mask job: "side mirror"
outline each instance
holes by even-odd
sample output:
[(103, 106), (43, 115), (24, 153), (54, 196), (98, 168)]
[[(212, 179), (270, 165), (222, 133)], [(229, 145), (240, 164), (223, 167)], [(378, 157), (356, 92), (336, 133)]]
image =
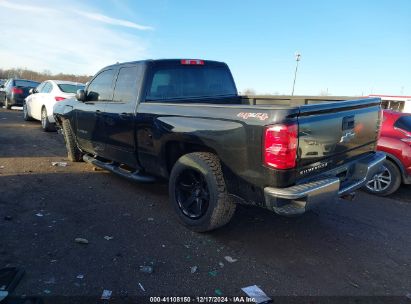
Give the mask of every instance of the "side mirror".
[(37, 90), (35, 88), (31, 88), (29, 91), (29, 94), (33, 94), (37, 93)]
[(85, 91), (83, 89), (79, 89), (78, 91), (77, 89), (76, 95), (77, 96), (75, 96), (78, 101), (84, 102), (86, 99)]

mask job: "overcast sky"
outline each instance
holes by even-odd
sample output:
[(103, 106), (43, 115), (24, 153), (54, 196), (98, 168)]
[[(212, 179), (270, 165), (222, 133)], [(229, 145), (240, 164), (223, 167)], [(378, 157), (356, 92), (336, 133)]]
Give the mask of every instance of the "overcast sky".
[(116, 0), (85, 1), (17, 0), (0, 0), (0, 68), (20, 67), (34, 70), (92, 75), (101, 68), (111, 63), (153, 58), (197, 58), (223, 61), (229, 64), (240, 92), (250, 87), (260, 93), (290, 94), (295, 68), (294, 52), (299, 51), (301, 55), (295, 93), (301, 95), (318, 94), (326, 92), (333, 95), (355, 95), (382, 94), (411, 95), (411, 0), (316, 1), (281, 1), (259, 0), (250, 1), (218, 0), (191, 1), (187, 0), (152, 0), (148, 1)]

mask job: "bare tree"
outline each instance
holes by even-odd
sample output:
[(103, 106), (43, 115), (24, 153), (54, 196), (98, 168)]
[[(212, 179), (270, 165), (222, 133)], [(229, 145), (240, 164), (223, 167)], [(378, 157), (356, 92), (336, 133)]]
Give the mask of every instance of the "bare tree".
[(10, 69), (0, 69), (0, 79), (13, 78), (12, 77), (32, 80), (40, 82), (47, 80), (63, 80), (77, 82), (85, 83), (89, 81), (92, 76), (83, 75), (79, 75), (59, 73), (53, 75), (49, 70), (45, 70), (42, 72), (33, 71), (26, 68), (14, 68)]
[(256, 91), (253, 89), (250, 88), (246, 89), (243, 93), (243, 95), (256, 95)]
[(319, 96), (327, 96), (332, 95), (328, 92), (328, 88), (325, 90), (322, 89), (319, 94)]

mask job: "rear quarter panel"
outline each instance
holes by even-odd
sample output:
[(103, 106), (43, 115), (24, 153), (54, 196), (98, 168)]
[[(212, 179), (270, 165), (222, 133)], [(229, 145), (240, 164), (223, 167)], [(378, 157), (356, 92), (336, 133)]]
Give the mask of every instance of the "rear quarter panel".
[(74, 110), (77, 104), (81, 103), (80, 102), (74, 98), (71, 98), (54, 104), (53, 109), (53, 115), (55, 120), (57, 124), (63, 119), (69, 119), (71, 124), (71, 125), (75, 131), (76, 127), (76, 122), (74, 118)]
[(154, 103), (144, 102), (138, 106), (137, 125), (138, 158), (143, 168), (152, 173), (156, 172), (165, 177), (169, 175), (169, 166), (167, 162), (168, 146), (174, 143), (183, 143), (194, 149), (198, 146), (204, 147), (209, 151), (216, 153), (221, 161), (230, 193), (237, 193), (241, 196), (250, 197), (250, 195), (242, 195), (242, 191), (253, 191), (254, 186), (261, 187), (270, 184), (280, 185), (285, 182), (291, 182), (295, 172), (291, 170), (282, 173), (262, 166), (262, 142), (264, 127), (275, 122), (282, 122), (289, 120), (296, 119), (297, 110), (289, 109), (281, 109), (274, 111), (272, 107), (256, 107), (250, 108), (243, 105), (187, 104)]
[(408, 144), (402, 141), (398, 138), (387, 136), (383, 136), (379, 139), (377, 149), (386, 153), (387, 153), (389, 159), (391, 155), (394, 157), (394, 160), (397, 164), (397, 165), (401, 165), (400, 170), (407, 175), (411, 175), (411, 146)]

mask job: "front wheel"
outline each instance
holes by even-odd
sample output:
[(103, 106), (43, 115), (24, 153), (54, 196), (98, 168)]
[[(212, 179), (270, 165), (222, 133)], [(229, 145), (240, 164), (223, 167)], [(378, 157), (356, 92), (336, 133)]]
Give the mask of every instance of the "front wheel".
[(28, 110), (27, 105), (25, 102), (23, 105), (23, 118), (25, 121), (29, 121), (33, 120), (31, 116), (28, 114)]
[(68, 159), (73, 162), (80, 162), (82, 159), (83, 155), (79, 148), (78, 148), (70, 123), (70, 121), (66, 119), (62, 121), (62, 128), (65, 142), (67, 150)]
[(197, 232), (204, 232), (216, 229), (228, 223), (234, 214), (236, 205), (228, 195), (219, 160), (215, 154), (206, 152), (196, 152), (187, 154), (179, 158), (173, 168), (170, 176), (169, 187), (170, 202), (178, 217), (181, 223), (190, 229)]
[(42, 129), (46, 132), (54, 131), (55, 130), (55, 126), (49, 121), (47, 111), (45, 107), (43, 107), (41, 113), (41, 123)]
[(383, 167), (383, 171), (380, 173), (375, 175), (366, 185), (364, 189), (369, 193), (381, 196), (386, 196), (391, 194), (398, 190), (401, 184), (402, 179), (401, 178), (401, 173), (399, 169), (396, 164), (389, 160), (385, 160)]

